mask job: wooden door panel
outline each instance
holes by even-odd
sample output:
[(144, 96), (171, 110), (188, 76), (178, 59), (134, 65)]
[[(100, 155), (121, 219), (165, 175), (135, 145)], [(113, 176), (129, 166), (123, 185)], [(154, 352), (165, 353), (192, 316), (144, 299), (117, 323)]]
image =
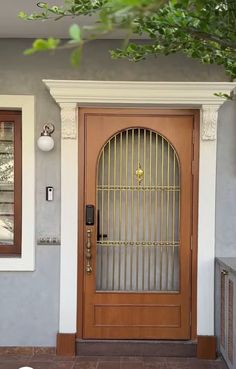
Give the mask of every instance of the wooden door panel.
[(179, 286), (178, 291), (100, 291), (96, 290), (96, 259), (97, 227), (96, 220), (94, 225), (85, 227), (81, 223), (81, 229), (85, 238), (83, 242), (85, 243), (87, 229), (91, 230), (92, 257), (91, 264), (93, 270), (91, 274), (84, 274), (83, 332), (83, 338), (132, 338), (143, 339), (147, 338), (174, 339), (190, 339), (191, 258), (190, 242), (192, 231), (192, 165), (193, 145), (192, 141), (193, 127), (193, 112), (184, 110), (180, 111), (163, 111), (120, 109), (83, 109), (80, 113), (80, 122), (84, 125), (85, 159), (85, 179), (84, 183), (85, 193), (84, 204), (91, 204), (97, 206), (96, 200), (97, 172), (99, 156), (103, 147), (109, 139), (118, 133), (131, 129), (144, 129), (156, 132), (173, 147), (179, 160), (180, 176), (180, 217), (179, 240), (179, 257), (180, 261), (179, 274)]
[[(136, 305), (119, 304), (115, 305), (108, 304), (104, 305), (94, 305), (94, 318), (95, 326), (105, 326), (114, 327), (118, 326), (125, 327), (180, 327), (180, 306), (168, 305), (146, 305), (148, 304)], [(114, 316), (116, 318), (114, 321)]]

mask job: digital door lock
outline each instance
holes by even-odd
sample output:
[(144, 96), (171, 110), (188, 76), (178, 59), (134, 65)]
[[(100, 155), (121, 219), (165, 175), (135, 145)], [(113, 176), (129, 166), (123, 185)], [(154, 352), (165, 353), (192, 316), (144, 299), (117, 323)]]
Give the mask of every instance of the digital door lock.
[(86, 225), (94, 225), (94, 205), (86, 205)]

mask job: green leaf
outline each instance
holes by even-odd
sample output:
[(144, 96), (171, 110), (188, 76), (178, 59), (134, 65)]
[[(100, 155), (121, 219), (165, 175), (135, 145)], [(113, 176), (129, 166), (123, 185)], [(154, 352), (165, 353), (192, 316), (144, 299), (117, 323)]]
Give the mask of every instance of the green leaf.
[(75, 49), (71, 54), (71, 61), (72, 65), (77, 66), (79, 66), (80, 63), (82, 50), (81, 47), (79, 47)]
[(226, 99), (227, 100), (233, 100), (232, 96), (229, 95), (225, 93), (220, 92), (218, 93), (214, 93), (215, 96)]
[(29, 49), (24, 50), (23, 54), (26, 55), (31, 55), (35, 53), (36, 52), (33, 48), (29, 48)]
[(23, 11), (21, 11), (18, 13), (18, 17), (22, 19), (26, 19), (27, 18), (27, 14)]
[(33, 42), (32, 47), (32, 48), (25, 50), (24, 53), (25, 55), (29, 55), (42, 51), (55, 50), (58, 46), (60, 42), (60, 40), (59, 39), (49, 38), (47, 39), (37, 39)]
[(38, 2), (37, 5), (40, 9), (41, 8), (48, 9), (49, 7), (47, 3), (45, 2)]
[(54, 6), (50, 8), (49, 7), (49, 11), (51, 11), (53, 13), (58, 14), (59, 10), (59, 7), (58, 6)]
[(69, 30), (69, 34), (72, 40), (79, 42), (81, 41), (81, 34), (80, 27), (76, 24), (74, 24), (70, 26)]

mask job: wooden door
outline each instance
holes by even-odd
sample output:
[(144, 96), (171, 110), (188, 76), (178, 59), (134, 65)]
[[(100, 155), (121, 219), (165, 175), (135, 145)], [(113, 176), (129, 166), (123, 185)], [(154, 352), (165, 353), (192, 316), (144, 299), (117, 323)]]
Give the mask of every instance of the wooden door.
[[(191, 289), (191, 246), (193, 210), (192, 175), (194, 112), (190, 110), (170, 110), (94, 109), (80, 109), (80, 183), (84, 190), (84, 197), (81, 204), (80, 231), (80, 255), (83, 255), (83, 265), (80, 265), (80, 275), (83, 280), (83, 338), (118, 339), (190, 339)], [(92, 205), (94, 209), (94, 225), (90, 218), (86, 226), (85, 205)]]

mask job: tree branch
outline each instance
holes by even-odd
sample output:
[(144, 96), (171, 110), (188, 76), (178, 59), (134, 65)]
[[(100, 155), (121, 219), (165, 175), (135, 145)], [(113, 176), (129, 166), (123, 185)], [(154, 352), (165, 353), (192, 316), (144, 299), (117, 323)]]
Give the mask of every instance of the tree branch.
[(219, 37), (212, 34), (209, 34), (205, 32), (199, 31), (195, 29), (191, 28), (187, 28), (185, 31), (189, 33), (192, 36), (198, 39), (203, 39), (208, 41), (212, 41), (217, 43), (223, 47), (228, 47), (236, 51), (236, 42), (227, 40), (226, 39), (222, 39)]

